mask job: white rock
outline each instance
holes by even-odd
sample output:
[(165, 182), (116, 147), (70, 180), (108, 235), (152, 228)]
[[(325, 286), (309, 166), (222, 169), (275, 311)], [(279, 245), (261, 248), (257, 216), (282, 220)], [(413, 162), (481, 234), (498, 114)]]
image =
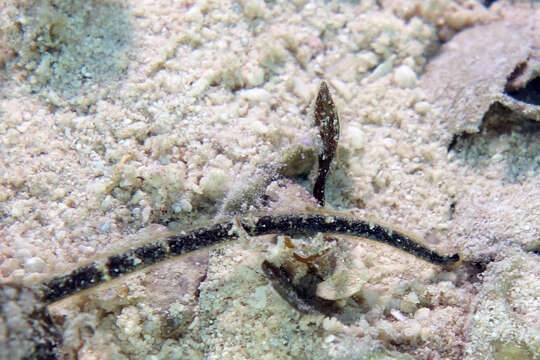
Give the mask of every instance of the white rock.
[(308, 85), (306, 83), (303, 78), (298, 77), (294, 77), (293, 93), (299, 97), (305, 102), (309, 102), (309, 101), (312, 96), (312, 88)]
[(191, 96), (197, 97), (204, 93), (208, 88), (210, 84), (208, 79), (203, 77), (203, 78), (198, 79), (195, 83), (194, 82), (189, 92)]
[(203, 16), (200, 8), (198, 5), (194, 5), (186, 12), (185, 17), (187, 21), (197, 23), (201, 23), (203, 20)]
[(206, 172), (205, 176), (201, 179), (200, 184), (202, 190), (204, 195), (213, 200), (217, 200), (224, 195), (228, 187), (229, 177), (227, 173), (221, 169), (215, 168)]
[(250, 101), (257, 102), (268, 102), (270, 99), (270, 93), (264, 89), (258, 88), (252, 88), (254, 89), (250, 89), (242, 91), (242, 97)]
[(370, 275), (367, 269), (358, 268), (354, 268), (349, 270), (344, 270), (338, 271), (325, 280), (318, 284), (316, 294), (323, 299), (334, 300), (344, 299), (349, 297), (361, 290), (363, 285), (369, 280)]
[(422, 330), (422, 328), (421, 324), (417, 321), (413, 319), (414, 320), (407, 321), (407, 323), (404, 329), (404, 332), (405, 336), (414, 341), (415, 339), (419, 338)]
[(414, 109), (418, 114), (423, 115), (427, 114), (429, 111), (431, 107), (431, 106), (428, 102), (424, 101), (420, 101), (414, 105)]
[(417, 82), (417, 78), (416, 74), (409, 66), (405, 65), (400, 65), (395, 71), (394, 76), (394, 80), (400, 87), (405, 88), (411, 87), (415, 86)]
[(26, 259), (24, 263), (25, 270), (29, 272), (38, 272), (36, 273), (42, 272), (45, 267), (45, 263), (41, 258), (37, 257), (33, 257)]
[(429, 318), (430, 313), (430, 309), (428, 308), (422, 307), (424, 308), (420, 308), (415, 312), (414, 317), (417, 320), (424, 320)]
[(393, 62), (394, 58), (390, 57), (385, 61), (377, 66), (372, 72), (372, 77), (376, 79), (382, 77), (387, 74), (392, 70), (393, 66)]
[(346, 131), (347, 137), (349, 140), (350, 147), (355, 150), (360, 150), (364, 148), (365, 146), (365, 137), (363, 132), (358, 127), (354, 126), (349, 126), (349, 127)]
[(376, 54), (370, 51), (366, 51), (361, 53), (357, 56), (358, 63), (357, 70), (359, 72), (365, 72), (371, 69), (377, 65), (379, 61), (379, 60)]
[(19, 200), (15, 202), (14, 202), (11, 208), (11, 215), (16, 218), (21, 217), (27, 213), (28, 212), (27, 203), (27, 202), (23, 200)]
[(242, 74), (246, 87), (250, 88), (251, 87), (261, 86), (264, 82), (264, 69), (257, 65), (252, 65), (254, 66), (247, 65), (245, 69), (242, 70)]
[(266, 13), (266, 9), (265, 2), (262, 0), (243, 0), (242, 3), (244, 14), (246, 17), (252, 20), (258, 18), (264, 18)]
[(407, 320), (407, 317), (402, 314), (399, 310), (395, 309), (391, 309), (390, 312), (393, 317), (397, 320), (399, 321), (403, 321)]

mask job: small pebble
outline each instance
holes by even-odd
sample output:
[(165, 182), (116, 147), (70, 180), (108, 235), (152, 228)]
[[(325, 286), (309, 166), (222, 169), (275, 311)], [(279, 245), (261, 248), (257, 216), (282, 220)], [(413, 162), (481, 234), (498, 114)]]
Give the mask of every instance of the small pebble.
[(427, 114), (429, 111), (431, 107), (429, 103), (425, 101), (420, 101), (414, 105), (414, 109), (418, 114), (423, 115)]
[(404, 88), (408, 88), (412, 87), (416, 84), (417, 80), (416, 74), (409, 66), (405, 65), (400, 65), (395, 71), (394, 76), (394, 80), (400, 87)]
[(45, 263), (41, 258), (37, 257), (33, 257), (26, 260), (24, 264), (25, 269), (29, 272), (35, 272), (39, 273), (42, 272), (45, 267)]
[(424, 308), (420, 308), (415, 312), (414, 317), (417, 320), (424, 320), (428, 318), (430, 314), (430, 309), (428, 308), (422, 307)]
[(396, 309), (392, 309), (390, 312), (393, 317), (397, 320), (399, 321), (403, 321), (407, 320), (407, 317), (403, 315), (400, 311)]

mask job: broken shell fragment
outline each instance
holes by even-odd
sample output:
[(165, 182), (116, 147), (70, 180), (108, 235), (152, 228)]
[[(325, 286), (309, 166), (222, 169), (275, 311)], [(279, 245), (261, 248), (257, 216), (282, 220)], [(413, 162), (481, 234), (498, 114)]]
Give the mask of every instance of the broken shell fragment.
[(328, 300), (335, 300), (344, 299), (350, 297), (362, 289), (363, 285), (369, 280), (370, 276), (369, 272), (367, 268), (355, 268), (351, 269), (345, 269), (336, 271), (334, 274), (325, 280), (318, 284), (316, 294), (319, 297)]

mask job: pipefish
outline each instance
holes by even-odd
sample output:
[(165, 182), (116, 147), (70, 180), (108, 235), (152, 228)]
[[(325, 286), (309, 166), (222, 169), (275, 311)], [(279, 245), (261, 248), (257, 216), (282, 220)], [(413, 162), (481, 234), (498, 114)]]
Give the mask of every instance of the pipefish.
[[(96, 261), (76, 269), (65, 275), (59, 276), (44, 282), (40, 286), (44, 303), (50, 303), (60, 300), (76, 293), (165, 260), (203, 248), (212, 246), (239, 238), (241, 230), (251, 236), (257, 236), (271, 234), (301, 234), (322, 233), (347, 235), (364, 238), (384, 243), (404, 251), (431, 263), (439, 265), (451, 265), (459, 260), (459, 254), (447, 255), (441, 255), (423, 245), (412, 237), (404, 233), (370, 221), (355, 219), (343, 216), (316, 214), (300, 214), (270, 215), (246, 218), (235, 221), (228, 221), (186, 232), (181, 232), (172, 236), (154, 241), (132, 249)], [(242, 228), (236, 228), (237, 224)]]
[[(119, 253), (104, 256), (69, 272), (30, 286), (15, 284), (0, 284), (0, 326), (5, 325), (4, 343), (0, 343), (0, 358), (51, 359), (57, 358), (56, 348), (62, 343), (62, 333), (52, 319), (47, 309), (48, 305), (80, 292), (169, 259), (201, 249), (225, 243), (247, 235), (256, 236), (271, 234), (337, 234), (369, 239), (389, 245), (436, 265), (450, 265), (459, 261), (459, 254), (442, 255), (426, 247), (412, 235), (374, 221), (362, 220), (331, 212), (322, 208), (325, 202), (325, 184), (336, 151), (339, 138), (339, 121), (336, 109), (326, 84), (322, 82), (316, 102), (315, 115), (315, 125), (319, 128), (320, 146), (318, 150), (318, 171), (312, 194), (321, 208), (316, 211), (299, 214), (268, 214), (260, 216), (237, 217), (193, 230), (179, 232), (173, 235), (133, 246)], [(313, 302), (324, 301), (315, 297), (307, 298), (298, 293), (299, 287), (290, 282), (289, 275), (271, 263), (263, 261), (263, 270), (282, 296), (301, 310), (310, 310)], [(286, 177), (286, 166), (276, 166), (277, 172), (260, 183), (264, 184), (278, 177)], [(9, 320), (14, 313), (21, 317), (14, 322)], [(223, 207), (237, 209), (232, 205)]]

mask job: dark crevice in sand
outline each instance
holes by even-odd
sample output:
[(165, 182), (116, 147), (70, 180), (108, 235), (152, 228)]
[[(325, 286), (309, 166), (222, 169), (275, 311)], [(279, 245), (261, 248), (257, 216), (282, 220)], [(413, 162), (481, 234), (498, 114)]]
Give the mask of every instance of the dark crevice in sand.
[(535, 121), (524, 118), (499, 102), (495, 102), (490, 107), (483, 119), (478, 132), (472, 134), (465, 132), (455, 135), (449, 147), (449, 151), (455, 152), (458, 158), (471, 168), (484, 169), (502, 162), (504, 171), (501, 177), (510, 182), (518, 181), (529, 175), (537, 174), (540, 170), (540, 144), (537, 139), (540, 132), (540, 123)]

